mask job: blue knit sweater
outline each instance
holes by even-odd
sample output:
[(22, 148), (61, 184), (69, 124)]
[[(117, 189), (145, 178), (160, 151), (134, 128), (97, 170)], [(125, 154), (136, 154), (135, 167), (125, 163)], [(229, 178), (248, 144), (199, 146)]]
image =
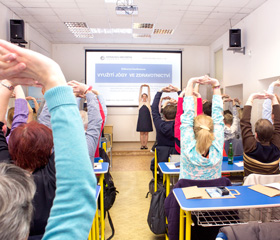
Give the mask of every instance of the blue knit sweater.
[(51, 122), (53, 133), (55, 153), (56, 181), (56, 195), (53, 204), (43, 240), (49, 239), (66, 240), (87, 240), (96, 209), (95, 195), (96, 183), (95, 175), (90, 161), (82, 122), (71, 87), (65, 86), (61, 86), (50, 89), (45, 93), (45, 97), (51, 116)]

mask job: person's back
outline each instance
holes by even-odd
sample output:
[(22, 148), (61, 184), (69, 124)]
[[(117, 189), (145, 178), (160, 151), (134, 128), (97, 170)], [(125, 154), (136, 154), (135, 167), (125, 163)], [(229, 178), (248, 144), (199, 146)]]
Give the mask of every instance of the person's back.
[[(243, 116), (240, 123), (241, 123), (242, 136), (244, 153), (243, 155), (244, 163), (244, 167), (245, 177), (251, 173), (264, 174), (279, 174), (280, 148), (280, 107), (278, 103), (277, 98), (272, 94), (265, 93), (267, 94), (251, 94), (244, 108), (243, 112)], [(255, 127), (255, 137), (252, 131), (251, 122), (250, 124), (251, 115), (252, 103), (254, 99), (263, 99), (265, 98), (270, 98), (273, 102), (274, 125), (272, 125), (270, 121), (266, 119), (260, 119), (256, 122)]]
[(173, 105), (167, 105), (163, 110), (163, 115), (165, 119), (166, 120), (162, 120), (159, 111), (159, 103), (162, 93), (163, 92), (164, 92), (166, 88), (163, 88), (162, 91), (157, 92), (157, 93), (154, 98), (154, 100), (152, 106), (151, 105), (153, 119), (157, 134), (157, 138), (158, 146), (166, 146), (173, 147), (175, 148), (174, 127), (176, 114), (177, 110), (177, 106)]
[[(221, 167), (223, 152), (224, 135), (223, 131), (224, 127), (222, 112), (222, 100), (220, 94), (220, 86), (218, 81), (207, 76), (197, 78), (191, 78), (189, 81), (185, 91), (184, 106), (184, 113), (181, 117), (181, 156), (180, 179), (197, 179), (204, 180), (213, 179), (221, 177)], [(212, 115), (213, 119), (209, 116), (203, 114), (195, 117), (195, 111), (193, 95), (193, 83), (212, 84), (214, 91), (213, 98)]]

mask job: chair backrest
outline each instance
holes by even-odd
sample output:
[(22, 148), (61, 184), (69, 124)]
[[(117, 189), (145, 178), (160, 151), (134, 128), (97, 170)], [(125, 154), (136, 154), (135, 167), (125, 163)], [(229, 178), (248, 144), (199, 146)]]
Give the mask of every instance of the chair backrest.
[(257, 184), (266, 184), (275, 182), (279, 182), (280, 180), (280, 174), (270, 175), (255, 174), (251, 174), (246, 177), (246, 178), (243, 185), (245, 186)]

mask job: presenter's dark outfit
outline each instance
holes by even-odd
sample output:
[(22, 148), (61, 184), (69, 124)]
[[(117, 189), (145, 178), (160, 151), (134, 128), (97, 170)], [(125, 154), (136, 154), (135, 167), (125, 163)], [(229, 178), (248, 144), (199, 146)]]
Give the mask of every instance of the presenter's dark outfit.
[(151, 114), (149, 108), (144, 104), (140, 107), (139, 112), (137, 126), (136, 132), (152, 132), (153, 130), (152, 122), (151, 118)]

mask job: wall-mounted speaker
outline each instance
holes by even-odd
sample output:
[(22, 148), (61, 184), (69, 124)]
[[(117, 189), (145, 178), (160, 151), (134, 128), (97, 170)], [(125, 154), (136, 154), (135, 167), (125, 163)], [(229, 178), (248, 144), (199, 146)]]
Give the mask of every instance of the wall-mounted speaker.
[(230, 29), (229, 32), (229, 47), (241, 47), (241, 29)]
[(26, 41), (24, 39), (24, 22), (23, 20), (11, 19), (10, 22), (10, 41), (13, 43), (26, 43)]

